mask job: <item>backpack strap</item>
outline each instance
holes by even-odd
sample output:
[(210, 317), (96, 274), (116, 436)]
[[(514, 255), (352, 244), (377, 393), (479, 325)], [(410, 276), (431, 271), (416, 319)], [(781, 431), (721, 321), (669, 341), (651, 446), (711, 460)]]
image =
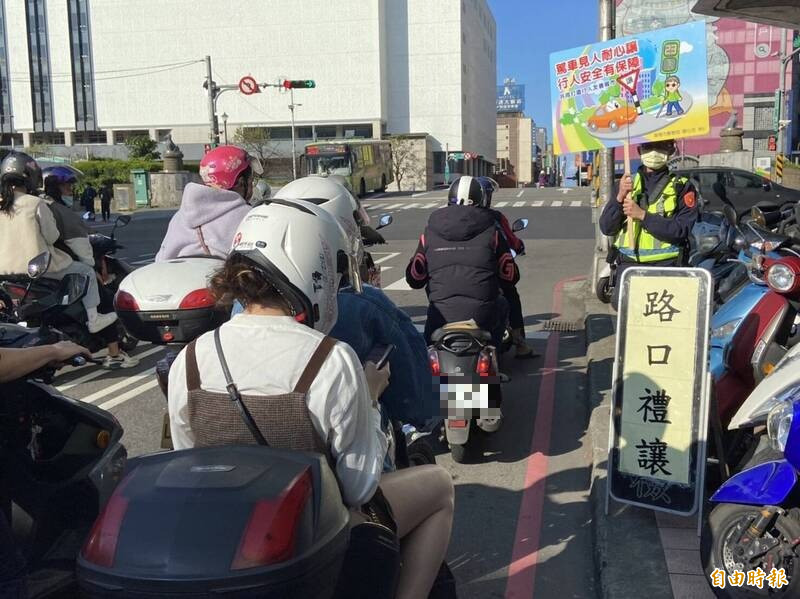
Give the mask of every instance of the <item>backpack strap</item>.
[(307, 393), (325, 361), (335, 345), (337, 341), (331, 337), (325, 336), (319, 344), (300, 377), (293, 391), (293, 392), (305, 394)]
[(201, 226), (199, 226), (195, 229), (197, 234), (198, 240), (206, 256), (210, 256), (213, 254), (209, 249), (205, 241)]
[(201, 381), (196, 356), (196, 352), (195, 347), (196, 343), (196, 339), (186, 346), (186, 357), (185, 362), (187, 391), (199, 391), (201, 387)]

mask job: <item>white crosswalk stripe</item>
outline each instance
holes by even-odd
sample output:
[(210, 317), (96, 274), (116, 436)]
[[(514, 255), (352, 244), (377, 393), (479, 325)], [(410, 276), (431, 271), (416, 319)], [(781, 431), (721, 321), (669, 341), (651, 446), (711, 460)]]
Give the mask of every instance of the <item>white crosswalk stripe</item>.
[[(555, 208), (562, 207), (584, 207), (583, 200), (573, 200), (569, 201), (557, 200), (546, 201), (544, 200), (533, 200), (531, 201), (519, 200), (517, 201), (501, 201), (495, 202), (491, 205), (496, 208), (512, 207), (516, 208), (527, 207), (551, 207)], [(442, 207), (446, 204), (442, 201), (431, 202), (397, 203), (385, 205), (370, 205), (366, 208), (371, 211), (416, 210), (433, 210)], [(146, 264), (152, 262), (152, 258), (133, 262), (132, 264), (137, 265)]]
[(413, 290), (407, 283), (404, 277), (387, 286), (383, 287), (383, 291), (408, 291)]
[(404, 205), (404, 203), (396, 203), (394, 204), (393, 204), (386, 206), (385, 207), (386, 210), (390, 210), (398, 208)]
[(496, 207), (501, 208), (506, 206), (511, 202), (501, 201), (503, 202), (498, 202), (493, 205)]
[(522, 197), (523, 193), (524, 195), (525, 190), (524, 189), (520, 191), (516, 196), (517, 198)]
[(144, 393), (158, 386), (158, 380), (154, 378), (154, 379), (142, 385), (136, 387), (98, 406), (102, 409), (108, 410)]
[(554, 207), (559, 207), (563, 205), (563, 202), (559, 200), (556, 200), (552, 202), (551, 206)]
[(571, 201), (570, 203), (570, 207), (580, 207), (582, 206), (582, 202), (579, 200), (575, 200), (577, 201)]
[(516, 201), (518, 202), (514, 202), (513, 205), (515, 207), (520, 207), (525, 205), (527, 203), (524, 201)]
[[(110, 371), (97, 367), (97, 369), (64, 385), (57, 385), (59, 391), (63, 392), (77, 386), (95, 379), (110, 372)], [(160, 352), (166, 349), (164, 346), (155, 346), (147, 350), (134, 355), (135, 358), (141, 360), (149, 356)]]
[(543, 206), (544, 202), (540, 200), (538, 200), (533, 202), (532, 203), (532, 207), (539, 207)]
[(406, 210), (422, 206), (422, 204), (414, 203), (403, 206), (401, 209)]

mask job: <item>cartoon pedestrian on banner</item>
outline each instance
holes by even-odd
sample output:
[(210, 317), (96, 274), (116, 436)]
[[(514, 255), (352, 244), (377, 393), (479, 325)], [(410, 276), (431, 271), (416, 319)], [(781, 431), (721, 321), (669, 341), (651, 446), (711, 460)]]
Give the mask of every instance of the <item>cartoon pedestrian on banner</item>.
[(666, 104), (666, 114), (669, 118), (673, 113), (673, 109), (676, 110), (678, 115), (683, 115), (684, 111), (680, 103), (682, 97), (679, 91), (680, 85), (680, 78), (674, 75), (670, 75), (665, 81), (665, 92), (664, 101)]
[(656, 141), (706, 135), (709, 130), (709, 116), (705, 25), (701, 20), (687, 24), (592, 44), (551, 54), (552, 106), (555, 154), (565, 154)]

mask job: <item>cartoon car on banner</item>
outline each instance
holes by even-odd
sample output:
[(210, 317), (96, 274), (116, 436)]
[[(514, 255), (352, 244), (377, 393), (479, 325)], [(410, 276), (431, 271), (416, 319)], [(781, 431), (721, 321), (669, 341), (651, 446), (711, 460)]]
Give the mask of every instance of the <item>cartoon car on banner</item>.
[(621, 126), (632, 123), (637, 119), (637, 112), (634, 106), (623, 103), (616, 99), (613, 99), (604, 106), (599, 107), (595, 112), (588, 120), (588, 126), (590, 130), (595, 131), (602, 129), (618, 130)]

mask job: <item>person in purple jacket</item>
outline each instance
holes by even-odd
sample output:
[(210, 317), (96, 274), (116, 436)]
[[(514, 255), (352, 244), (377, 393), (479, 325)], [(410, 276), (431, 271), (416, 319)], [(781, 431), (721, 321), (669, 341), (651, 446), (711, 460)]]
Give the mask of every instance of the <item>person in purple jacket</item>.
[(225, 258), (229, 253), (236, 230), (251, 207), (248, 202), (253, 193), (254, 178), (263, 173), (260, 162), (240, 148), (233, 146), (220, 146), (207, 153), (200, 162), (200, 175), (204, 184), (189, 183), (184, 189), (180, 207), (169, 223), (167, 233), (155, 258), (159, 262), (182, 257), (207, 255)]

